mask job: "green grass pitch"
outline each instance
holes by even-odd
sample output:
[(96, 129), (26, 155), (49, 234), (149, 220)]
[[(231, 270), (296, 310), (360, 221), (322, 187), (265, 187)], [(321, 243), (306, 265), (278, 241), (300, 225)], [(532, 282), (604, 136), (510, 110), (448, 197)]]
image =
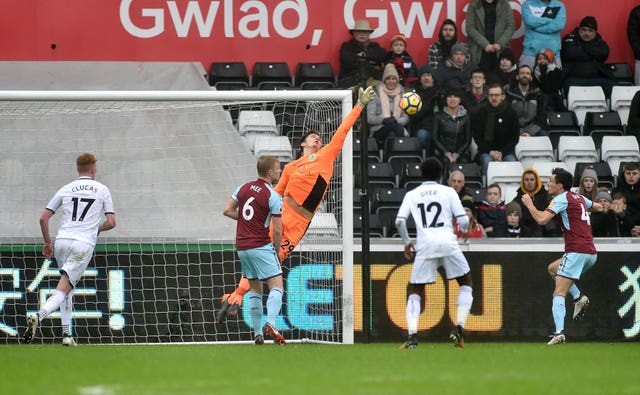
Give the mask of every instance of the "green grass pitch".
[(269, 343), (261, 347), (250, 345), (182, 345), (106, 346), (80, 345), (75, 348), (65, 348), (60, 345), (0, 345), (0, 394), (160, 395), (165, 394), (271, 394), (492, 394), (537, 395), (640, 394), (640, 382), (637, 371), (640, 360), (640, 343), (571, 343), (549, 347), (543, 343), (468, 343), (464, 349), (456, 349), (447, 343), (428, 343), (423, 341), (416, 350), (399, 350), (399, 344), (385, 343), (346, 345), (294, 344), (279, 347)]

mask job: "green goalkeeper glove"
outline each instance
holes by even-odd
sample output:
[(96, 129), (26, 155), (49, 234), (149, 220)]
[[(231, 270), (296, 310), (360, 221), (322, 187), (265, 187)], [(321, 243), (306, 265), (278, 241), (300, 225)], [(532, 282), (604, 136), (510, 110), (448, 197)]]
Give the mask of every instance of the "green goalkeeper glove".
[(375, 99), (376, 95), (374, 89), (370, 86), (368, 86), (365, 91), (363, 88), (359, 88), (357, 104), (359, 107), (364, 108), (367, 104)]

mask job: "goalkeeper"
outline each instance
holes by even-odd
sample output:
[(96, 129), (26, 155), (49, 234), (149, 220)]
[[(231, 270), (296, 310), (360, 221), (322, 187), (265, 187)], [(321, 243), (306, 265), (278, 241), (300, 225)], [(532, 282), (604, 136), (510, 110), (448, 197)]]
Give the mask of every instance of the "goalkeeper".
[[(300, 144), (301, 148), (299, 158), (285, 166), (279, 182), (274, 187), (275, 191), (283, 197), (282, 224), (282, 237), (279, 250), (280, 260), (284, 261), (295, 248), (304, 235), (328, 188), (329, 182), (333, 174), (334, 162), (341, 151), (348, 132), (355, 123), (366, 105), (375, 98), (375, 92), (370, 86), (365, 90), (360, 87), (356, 105), (342, 122), (329, 143), (323, 147), (320, 135), (314, 131), (308, 131), (302, 138)], [(216, 316), (216, 322), (222, 322), (226, 316), (236, 316), (244, 296), (250, 289), (249, 281), (243, 276), (235, 292), (222, 296), (222, 306)]]

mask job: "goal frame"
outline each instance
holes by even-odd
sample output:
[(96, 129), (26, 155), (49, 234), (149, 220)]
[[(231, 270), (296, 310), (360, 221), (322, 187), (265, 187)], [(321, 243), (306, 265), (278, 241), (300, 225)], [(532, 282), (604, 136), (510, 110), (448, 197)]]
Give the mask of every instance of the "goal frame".
[[(353, 93), (349, 90), (285, 90), (263, 91), (256, 90), (238, 91), (220, 91), (214, 90), (200, 91), (65, 91), (0, 91), (0, 102), (22, 101), (37, 102), (61, 101), (65, 102), (102, 101), (156, 101), (169, 101), (173, 102), (184, 101), (237, 101), (241, 102), (250, 101), (321, 101), (325, 100), (340, 101), (342, 105), (342, 120), (353, 109)], [(349, 187), (342, 187), (341, 196), (343, 209), (341, 210), (342, 222), (342, 250), (343, 256), (342, 279), (342, 344), (354, 344), (354, 309), (353, 228), (345, 224), (353, 224), (353, 189)], [(342, 162), (341, 167), (343, 185), (353, 185), (353, 165), (352, 156), (353, 138), (351, 130), (344, 142), (342, 153)]]

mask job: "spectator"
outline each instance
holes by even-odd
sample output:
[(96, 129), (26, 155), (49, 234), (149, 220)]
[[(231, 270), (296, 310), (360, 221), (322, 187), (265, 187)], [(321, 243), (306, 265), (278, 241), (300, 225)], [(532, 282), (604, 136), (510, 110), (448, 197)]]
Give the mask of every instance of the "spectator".
[(616, 83), (614, 77), (604, 64), (609, 55), (609, 47), (597, 31), (597, 20), (592, 16), (586, 16), (581, 20), (580, 25), (563, 39), (561, 52), (564, 78), (563, 88), (566, 95), (570, 86), (601, 86), (607, 98), (610, 97), (612, 88)]
[[(431, 44), (428, 49), (428, 63), (434, 71), (445, 65), (445, 61), (451, 57), (452, 53), (452, 49), (455, 44), (458, 43), (457, 31), (457, 27), (454, 21), (450, 19), (446, 19), (442, 24), (438, 36), (438, 40)], [(462, 43), (465, 46), (466, 48), (466, 44)]]
[(461, 104), (461, 91), (454, 89), (450, 89), (445, 94), (446, 99), (446, 104), (442, 111), (436, 114), (433, 129), (433, 138), (435, 155), (442, 161), (446, 169), (450, 163), (467, 163), (470, 159), (470, 147), (472, 139), (471, 132), (471, 122), (466, 110)]
[(534, 168), (526, 168), (522, 174), (520, 186), (517, 190), (515, 198), (510, 202), (519, 204), (522, 210), (520, 218), (521, 224), (530, 230), (532, 237), (560, 237), (561, 233), (555, 221), (551, 221), (543, 226), (538, 224), (526, 208), (522, 202), (522, 197), (525, 193), (530, 196), (534, 205), (538, 210), (542, 210), (546, 209), (551, 199), (548, 192), (538, 174)]
[(498, 69), (494, 72), (488, 74), (488, 83), (491, 84), (496, 83), (504, 86), (509, 84), (516, 80), (517, 72), (517, 65), (515, 60), (515, 56), (513, 52), (510, 48), (507, 48), (501, 52), (499, 56), (499, 65)]
[(640, 85), (640, 4), (631, 10), (628, 18), (627, 29), (627, 37), (635, 58), (635, 66), (634, 85)]
[(586, 167), (583, 171), (580, 178), (580, 183), (578, 189), (578, 193), (592, 201), (596, 201), (596, 196), (598, 192), (598, 179), (597, 174), (593, 168)]
[(555, 64), (556, 60), (553, 52), (549, 49), (544, 49), (539, 51), (536, 55), (535, 65), (533, 71), (533, 75), (534, 81), (541, 90), (543, 95), (543, 100), (544, 112), (555, 111), (566, 111), (563, 101), (562, 88), (562, 81), (563, 77), (562, 70)]
[(515, 151), (515, 147), (519, 140), (519, 131), (518, 116), (505, 100), (504, 90), (501, 86), (494, 84), (489, 87), (488, 92), (488, 97), (489, 105), (483, 107), (478, 111), (472, 124), (474, 139), (478, 147), (478, 152), (477, 157), (482, 169), (483, 174), (486, 175), (488, 164), (493, 161), (516, 161)]
[(399, 75), (400, 83), (403, 86), (407, 86), (412, 83), (417, 79), (417, 67), (412, 57), (406, 50), (406, 40), (404, 35), (400, 34), (396, 34), (391, 39), (391, 49), (387, 54), (384, 60), (385, 64), (390, 63), (394, 64)]
[(512, 10), (508, 0), (472, 0), (469, 4), (467, 11), (467, 41), (469, 46), (471, 61), (478, 65), (482, 69), (488, 72), (497, 72), (499, 64), (498, 54), (508, 47), (513, 35), (515, 31), (515, 22)]
[(506, 220), (505, 224), (498, 225), (496, 230), (494, 232), (496, 237), (516, 238), (525, 237), (534, 237), (534, 232), (527, 226), (522, 223), (522, 207), (516, 202), (513, 201), (505, 207)]
[(544, 101), (541, 90), (533, 84), (533, 75), (532, 70), (528, 65), (523, 65), (518, 68), (516, 80), (507, 86), (505, 91), (507, 101), (511, 107), (517, 114), (521, 136), (548, 136), (548, 131), (541, 129), (545, 122)]
[(624, 164), (624, 173), (622, 178), (618, 180), (616, 189), (614, 189), (614, 193), (620, 193), (625, 198), (628, 212), (627, 213), (631, 218), (631, 222), (635, 228), (636, 226), (640, 226), (640, 163), (636, 162), (629, 162)]
[(450, 173), (448, 180), (448, 185), (454, 189), (458, 195), (461, 201), (467, 199), (473, 200), (473, 196), (465, 185), (465, 177), (463, 173), (459, 170), (455, 170)]
[(437, 80), (441, 89), (455, 88), (456, 89), (464, 89), (469, 82), (473, 71), (477, 69), (477, 66), (469, 60), (469, 55), (467, 46), (463, 43), (456, 43), (451, 49), (451, 54), (450, 58), (446, 60), (444, 67), (440, 67), (435, 71)]
[(557, 0), (526, 0), (522, 6), (522, 20), (525, 27), (523, 46), (523, 51), (521, 55), (519, 64), (526, 64), (532, 67), (534, 66), (535, 56), (540, 49), (547, 48), (553, 51), (558, 66), (560, 66), (561, 31), (563, 30), (566, 24), (566, 10), (564, 4)]
[(505, 211), (506, 207), (501, 195), (501, 187), (496, 183), (489, 185), (486, 191), (486, 196), (482, 203), (477, 206), (477, 219), (483, 227), (488, 237), (501, 237), (500, 230), (506, 223)]
[(628, 119), (626, 133), (629, 135), (634, 135), (640, 143), (640, 90), (634, 94), (631, 104)]
[(488, 100), (486, 84), (486, 75), (481, 69), (477, 69), (472, 72), (470, 82), (466, 89), (462, 102), (472, 118), (482, 105), (488, 104)]
[(477, 220), (475, 216), (476, 208), (472, 201), (468, 199), (461, 200), (461, 202), (464, 209), (469, 219), (469, 226), (468, 231), (466, 235), (461, 231), (457, 222), (455, 223), (454, 230), (458, 238), (486, 238), (487, 236), (481, 224)]
[(382, 81), (376, 88), (376, 97), (374, 101), (367, 106), (367, 120), (371, 136), (375, 138), (379, 148), (382, 149), (387, 137), (403, 137), (405, 134), (405, 126), (409, 121), (409, 116), (400, 109), (399, 103), (404, 90), (399, 84), (399, 79), (397, 71), (393, 64), (387, 64), (383, 72)]
[(594, 212), (590, 213), (590, 220), (594, 237), (630, 237), (633, 226), (630, 216), (627, 214), (625, 198), (620, 194), (615, 194), (614, 200), (609, 193), (605, 191), (600, 191), (595, 197), (595, 201), (601, 204), (604, 208), (604, 212)]
[(366, 83), (370, 85), (374, 85), (376, 80), (380, 80), (383, 67), (383, 62), (386, 52), (379, 44), (370, 40), (370, 35), (373, 31), (370, 26), (368, 21), (364, 20), (358, 20), (350, 31), (352, 39), (342, 44), (340, 50), (340, 69), (338, 79), (338, 84), (340, 87), (347, 88)]
[(410, 117), (410, 134), (418, 138), (422, 147), (429, 157), (431, 152), (431, 137), (434, 120), (434, 114), (439, 111), (439, 95), (435, 80), (433, 76), (433, 69), (428, 65), (424, 65), (418, 71), (418, 80), (412, 85), (412, 89), (422, 98), (422, 108), (418, 113)]

